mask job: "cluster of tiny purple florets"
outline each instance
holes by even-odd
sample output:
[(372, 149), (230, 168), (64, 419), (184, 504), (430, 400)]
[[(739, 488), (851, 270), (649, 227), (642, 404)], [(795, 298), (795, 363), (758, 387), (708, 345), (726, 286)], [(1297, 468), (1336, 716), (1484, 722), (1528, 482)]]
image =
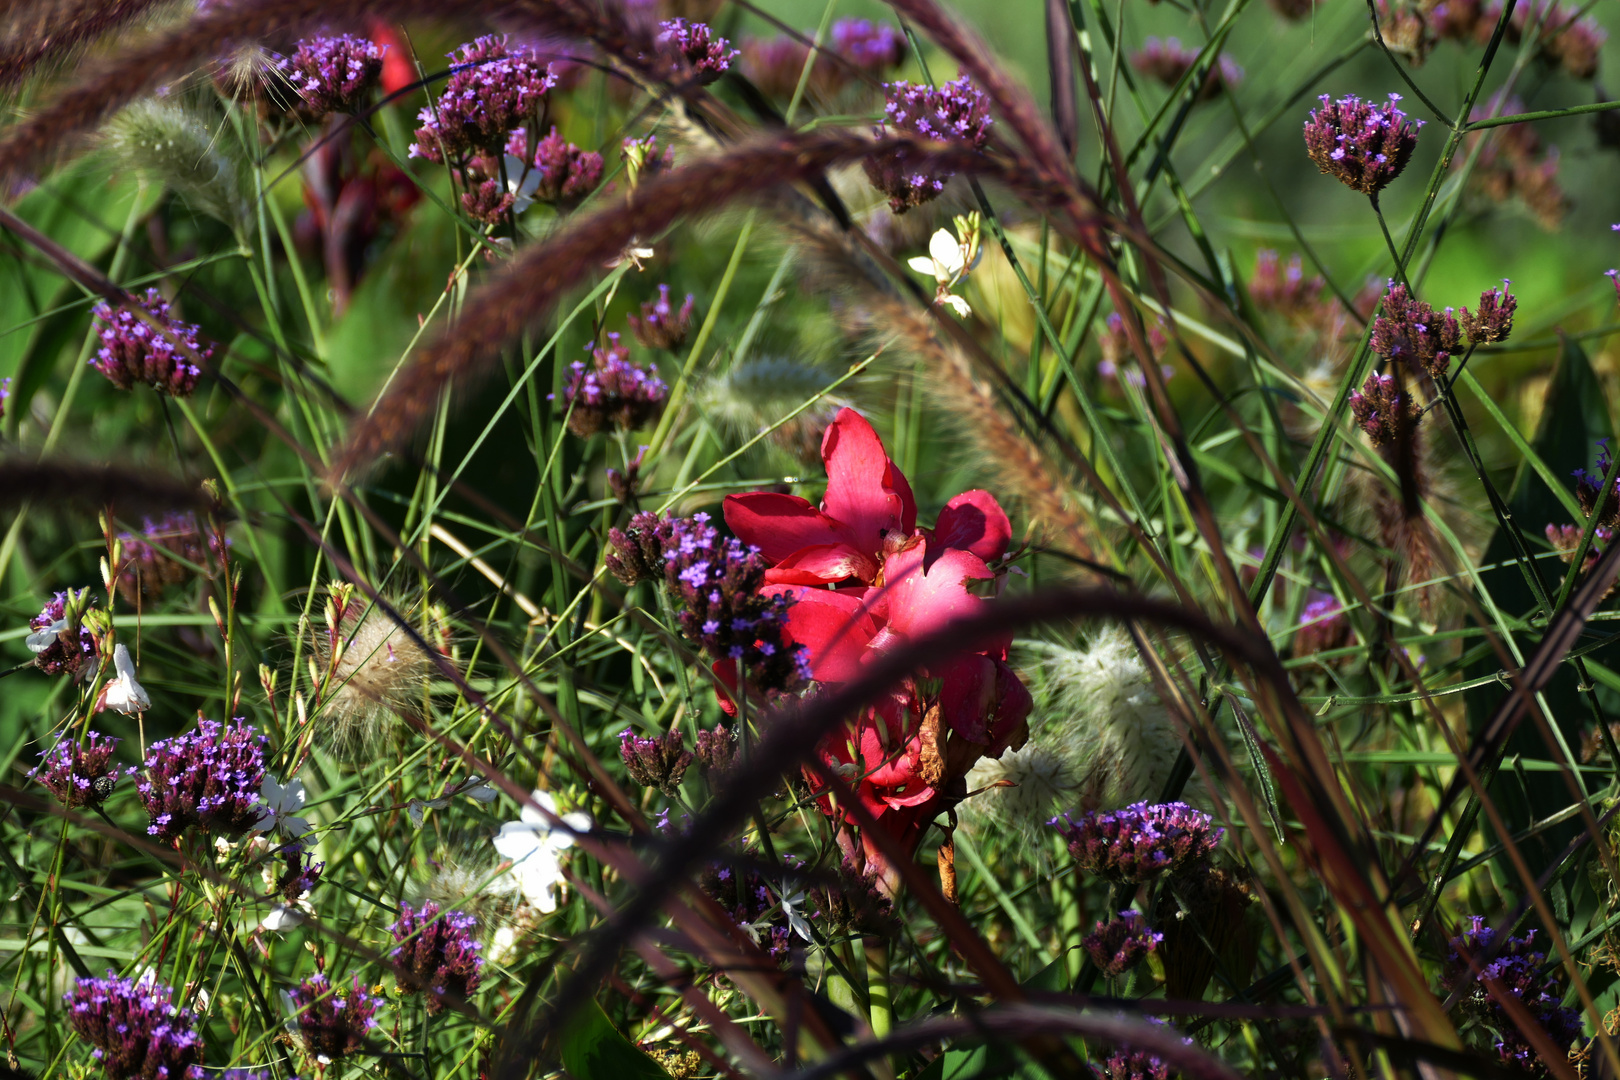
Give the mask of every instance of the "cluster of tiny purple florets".
[(1342, 647), (1349, 642), (1351, 629), (1349, 621), (1338, 598), (1330, 593), (1316, 593), (1305, 606), (1300, 615), (1299, 628), (1293, 641), (1292, 654), (1297, 657), (1308, 656)]
[(628, 348), (622, 345), (618, 333), (609, 333), (607, 347), (588, 346), (592, 352), (592, 363), (588, 366), (580, 362), (571, 363), (569, 377), (560, 403), (567, 414), (569, 430), (582, 438), (604, 430), (634, 430), (645, 426), (661, 415), (668, 396), (668, 389), (653, 366), (641, 367), (630, 361)]
[(319, 883), (325, 867), (324, 862), (315, 862), (303, 842), (292, 842), (283, 846), (277, 854), (284, 867), (277, 877), (274, 891), (285, 904), (293, 904), (311, 892)]
[(639, 343), (646, 347), (673, 351), (680, 348), (687, 338), (693, 311), (694, 297), (689, 293), (678, 311), (672, 307), (668, 284), (659, 284), (659, 299), (642, 303), (640, 317), (629, 315), (628, 321), (632, 332)]
[(1298, 317), (1313, 310), (1325, 281), (1319, 276), (1306, 279), (1301, 256), (1294, 253), (1284, 269), (1276, 250), (1263, 249), (1257, 252), (1255, 271), (1248, 285), (1249, 294), (1256, 306), (1291, 318)]
[(1098, 920), (1093, 931), (1083, 939), (1082, 946), (1104, 978), (1115, 978), (1136, 966), (1163, 941), (1163, 934), (1153, 930), (1142, 913), (1133, 909), (1120, 912), (1119, 916), (1105, 923)]
[(484, 36), (450, 54), (453, 70), (436, 104), (421, 109), (415, 141), (409, 155), (438, 163), (448, 158), (457, 164), (479, 153), (500, 153), (510, 136), (537, 112), (542, 97), (555, 83), (553, 72), (530, 53), (509, 51), (504, 37)]
[[(721, 906), (739, 927), (756, 939), (762, 949), (778, 962), (789, 959), (795, 936), (789, 922), (780, 907), (777, 895), (762, 876), (754, 872), (739, 872), (728, 866), (716, 865), (708, 868), (699, 878), (699, 885), (707, 895)], [(819, 917), (819, 911), (804, 911), (807, 920)]]
[(151, 820), (147, 832), (165, 843), (174, 840), (192, 826), (210, 833), (240, 835), (259, 821), (265, 811), (259, 795), (264, 776), (263, 749), (267, 740), (239, 717), (227, 725), (204, 719), (191, 732), (151, 744), (145, 762), (145, 776), (136, 786)]
[(887, 24), (876, 24), (866, 19), (839, 19), (831, 29), (830, 38), (832, 50), (835, 54), (862, 71), (877, 74), (896, 67), (904, 62), (908, 49), (906, 38), (899, 30)]
[(117, 781), (117, 769), (111, 762), (119, 740), (90, 730), (82, 743), (64, 737), (52, 750), (40, 752), (42, 762), (28, 773), (28, 777), (39, 780), (68, 809), (100, 805), (111, 793)]
[(1105, 812), (1093, 811), (1073, 820), (1066, 814), (1049, 822), (1063, 833), (1070, 852), (1083, 870), (1114, 882), (1143, 882), (1165, 871), (1173, 874), (1210, 855), (1225, 831), (1213, 826), (1211, 816), (1181, 802), (1154, 804), (1140, 802), (1119, 810)]
[(199, 327), (173, 319), (170, 306), (156, 289), (149, 289), (144, 298), (136, 298), (115, 310), (103, 301), (92, 312), (104, 326), (97, 332), (103, 345), (89, 362), (120, 389), (128, 390), (141, 383), (178, 398), (191, 395), (202, 372), (197, 360), (205, 362), (212, 356), (212, 348), (203, 348), (197, 336)]
[(151, 980), (139, 981), (118, 977), (110, 970), (105, 978), (81, 978), (64, 998), (69, 1027), (94, 1048), (94, 1055), (110, 1080), (201, 1080), (204, 1042), (194, 1029), (194, 1019), (189, 1010), (175, 1007), (172, 990)]
[(613, 529), (609, 535), (610, 550), (605, 557), (607, 568), (627, 585), (644, 580), (662, 580), (680, 602), (678, 619), (683, 635), (704, 648), (714, 660), (733, 663), (750, 686), (763, 693), (793, 691), (811, 677), (804, 648), (786, 642), (787, 598), (761, 595), (768, 564), (758, 549), (721, 535), (704, 512), (685, 519), (664, 519), (645, 511), (633, 517), (625, 530)]
[(1356, 190), (1373, 197), (1401, 173), (1412, 155), (1422, 121), (1411, 120), (1396, 106), (1400, 95), (1390, 94), (1387, 104), (1379, 105), (1350, 96), (1335, 101), (1323, 94), (1321, 107), (1313, 111), (1304, 129), (1308, 155), (1323, 173), (1330, 175)]
[(1370, 373), (1361, 390), (1351, 393), (1349, 403), (1354, 417), (1373, 445), (1380, 448), (1398, 445), (1403, 425), (1410, 425), (1417, 415), (1409, 394), (1399, 393), (1395, 376), (1375, 373)]
[(604, 164), (601, 154), (582, 150), (577, 146), (560, 138), (554, 126), (548, 136), (539, 142), (532, 164), (539, 179), (534, 194), (535, 200), (567, 206), (578, 203), (600, 183)]
[(89, 604), (88, 589), (58, 592), (28, 624), (33, 632), (27, 639), (28, 647), (35, 653), (34, 664), (42, 672), (48, 675), (66, 674), (72, 677), (89, 677), (98, 667), (99, 651), (95, 636), (82, 622), (82, 617)]
[(400, 918), (389, 928), (397, 944), (390, 954), (397, 962), (402, 986), (408, 991), (427, 993), (427, 1010), (430, 1015), (443, 1011), (445, 994), (465, 1000), (479, 985), (483, 960), (475, 934), (476, 918), (458, 911), (442, 912), (438, 904), (428, 900), (419, 910), (402, 903)]
[(347, 1056), (360, 1050), (369, 1031), (376, 1026), (375, 1015), (383, 999), (367, 994), (361, 987), (358, 975), (353, 976), (350, 994), (335, 993), (325, 974), (317, 973), (285, 994), (296, 1015), (295, 1023), (309, 1054), (335, 1059)]
[(660, 23), (655, 43), (660, 56), (666, 63), (673, 77), (691, 76), (700, 84), (711, 84), (722, 76), (740, 54), (727, 39), (714, 34), (706, 24), (677, 18)]
[(684, 732), (678, 727), (657, 738), (638, 735), (628, 727), (620, 734), (620, 755), (632, 779), (645, 787), (656, 788), (673, 798), (695, 755), (685, 748)]
[(1374, 324), (1370, 341), (1372, 351), (1386, 360), (1405, 364), (1416, 375), (1422, 374), (1439, 381), (1447, 372), (1451, 358), (1460, 350), (1462, 332), (1458, 321), (1450, 307), (1440, 312), (1413, 296), (1406, 286), (1391, 281), (1383, 301), (1381, 311)]
[[(837, 20), (811, 67), (809, 89), (826, 97), (840, 93), (860, 75), (876, 78), (901, 65), (909, 53), (905, 36), (892, 26), (863, 19), (850, 18)], [(785, 34), (769, 38), (755, 38), (744, 42), (742, 64), (750, 80), (767, 95), (786, 100), (797, 90), (810, 51), (806, 42)]]
[[(885, 125), (877, 131), (880, 138), (891, 128), (940, 142), (958, 144), (977, 150), (985, 146), (992, 121), (988, 98), (966, 75), (936, 88), (902, 81), (886, 84)], [(954, 173), (925, 165), (909, 150), (901, 148), (870, 155), (863, 164), (872, 184), (889, 197), (891, 209), (898, 214), (936, 198)]]
[(166, 587), (182, 584), (194, 577), (196, 569), (211, 570), (215, 559), (223, 558), (226, 541), (218, 532), (211, 531), (205, 537), (194, 512), (169, 512), (156, 520), (145, 519), (139, 532), (119, 532), (120, 560), (117, 573), (117, 588), (128, 603), (157, 599)]
[(320, 118), (334, 113), (354, 111), (379, 83), (387, 47), (364, 38), (346, 35), (316, 37), (300, 40), (292, 57), (277, 57), (273, 63), (301, 100), (300, 111), (314, 118)]
[(1533, 948), (1534, 929), (1495, 948), (1498, 933), (1480, 916), (1469, 916), (1469, 928), (1450, 941), (1441, 985), (1449, 992), (1461, 992), (1462, 1007), (1498, 1034), (1494, 1046), (1503, 1062), (1541, 1077), (1552, 1073), (1495, 995), (1506, 993), (1517, 1000), (1561, 1051), (1568, 1051), (1583, 1032), (1580, 1011), (1561, 1006), (1564, 993), (1556, 968), (1545, 970), (1546, 954)]
[[(1199, 57), (1199, 51), (1182, 45), (1174, 36), (1163, 40), (1150, 36), (1144, 43), (1144, 47), (1131, 57), (1131, 64), (1137, 70), (1166, 86), (1173, 87), (1194, 67)], [(1194, 100), (1206, 101), (1216, 99), (1222, 90), (1235, 88), (1243, 79), (1243, 70), (1229, 55), (1221, 54), (1204, 76)]]

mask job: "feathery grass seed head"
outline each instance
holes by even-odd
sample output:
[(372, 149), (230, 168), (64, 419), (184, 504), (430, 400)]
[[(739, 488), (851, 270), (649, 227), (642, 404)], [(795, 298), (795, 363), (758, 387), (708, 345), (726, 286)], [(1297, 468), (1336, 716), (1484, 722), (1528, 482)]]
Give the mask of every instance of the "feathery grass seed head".
[(354, 756), (379, 746), (392, 718), (419, 707), (438, 663), (387, 609), (358, 595), (353, 584), (333, 582), (329, 587), (324, 629), (314, 634), (314, 662), (317, 667), (318, 704), (328, 746), (342, 756)]
[(219, 220), (243, 237), (255, 228), (243, 165), (229, 154), (233, 139), (218, 137), (202, 117), (176, 101), (152, 98), (128, 106), (108, 126), (110, 149), (125, 168), (177, 193), (193, 210)]

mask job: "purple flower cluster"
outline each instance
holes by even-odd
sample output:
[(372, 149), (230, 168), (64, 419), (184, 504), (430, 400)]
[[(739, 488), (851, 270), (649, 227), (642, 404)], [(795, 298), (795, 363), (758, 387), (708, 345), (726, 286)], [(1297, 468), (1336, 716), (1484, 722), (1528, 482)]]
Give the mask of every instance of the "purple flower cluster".
[[(809, 90), (826, 98), (842, 92), (859, 75), (878, 78), (905, 62), (909, 46), (903, 34), (891, 26), (864, 19), (837, 19), (811, 70)], [(750, 39), (744, 43), (742, 65), (750, 80), (766, 95), (783, 100), (790, 99), (797, 88), (810, 49), (796, 37), (781, 35), (772, 38)]]
[(608, 347), (588, 346), (592, 352), (592, 366), (577, 362), (570, 365), (570, 376), (562, 396), (562, 405), (567, 413), (569, 430), (581, 438), (610, 429), (633, 430), (646, 426), (661, 415), (668, 396), (668, 389), (653, 366), (639, 367), (630, 361), (628, 348), (621, 345), (618, 333), (610, 333)]
[(91, 677), (98, 667), (99, 653), (95, 635), (83, 625), (83, 617), (92, 601), (87, 589), (57, 592), (37, 616), (30, 620), (31, 633), (26, 640), (27, 647), (35, 653), (34, 665), (46, 675), (66, 674), (72, 677)]
[(830, 38), (832, 50), (836, 55), (866, 74), (879, 75), (899, 66), (905, 61), (908, 51), (907, 39), (899, 30), (886, 24), (876, 24), (866, 19), (847, 18), (836, 21), (831, 28)]
[(89, 731), (83, 743), (63, 738), (52, 750), (39, 752), (43, 761), (28, 773), (29, 778), (38, 780), (68, 809), (100, 805), (112, 792), (117, 780), (117, 770), (112, 764), (112, 757), (120, 740), (103, 736), (99, 732)]
[[(1491, 202), (1502, 203), (1517, 197), (1545, 229), (1558, 229), (1571, 202), (1559, 183), (1560, 151), (1556, 145), (1546, 145), (1532, 123), (1504, 125), (1470, 134), (1465, 141), (1466, 154), (1458, 154), (1475, 165), (1468, 177), (1469, 188)], [(1529, 112), (1523, 101), (1514, 95), (1501, 100), (1499, 94), (1472, 111), (1470, 121)], [(1454, 160), (1454, 168), (1462, 171), (1465, 162)]]
[(657, 300), (642, 303), (640, 317), (633, 315), (628, 316), (629, 325), (637, 341), (645, 347), (675, 351), (684, 344), (690, 328), (694, 299), (689, 293), (678, 311), (671, 306), (669, 286), (661, 283)]
[(166, 587), (184, 584), (197, 572), (197, 568), (212, 573), (215, 560), (223, 557), (226, 542), (218, 532), (212, 532), (205, 538), (195, 514), (188, 512), (170, 512), (157, 520), (145, 519), (140, 532), (119, 532), (120, 558), (117, 576), (117, 587), (121, 596), (133, 605), (142, 600), (151, 601), (158, 599)]
[(302, 104), (299, 111), (317, 119), (334, 113), (354, 111), (379, 83), (387, 47), (363, 38), (347, 35), (310, 37), (299, 41), (292, 57), (276, 57), (275, 67), (298, 94)]
[(515, 202), (514, 197), (500, 179), (492, 178), (472, 185), (461, 197), (462, 207), (472, 219), (486, 225), (494, 225), (502, 221)]
[(1296, 658), (1314, 655), (1343, 647), (1350, 642), (1351, 626), (1337, 597), (1329, 593), (1315, 593), (1302, 611), (1299, 620), (1299, 629), (1294, 637), (1292, 653)]
[(1142, 912), (1127, 909), (1108, 922), (1097, 922), (1093, 932), (1083, 939), (1082, 946), (1105, 978), (1115, 978), (1136, 966), (1163, 941), (1164, 934), (1153, 931)]
[(600, 183), (604, 163), (600, 153), (582, 151), (579, 147), (560, 138), (554, 126), (548, 136), (540, 141), (533, 159), (538, 181), (534, 196), (536, 200), (567, 207), (577, 204)]
[(1451, 357), (1461, 349), (1461, 328), (1451, 309), (1439, 312), (1410, 294), (1406, 286), (1391, 281), (1371, 334), (1371, 350), (1388, 361), (1404, 363), (1415, 374), (1425, 374), (1437, 381), (1447, 373)]
[(1534, 930), (1496, 945), (1498, 934), (1481, 916), (1469, 916), (1469, 928), (1450, 941), (1441, 984), (1449, 992), (1462, 992), (1462, 1006), (1500, 1035), (1494, 1045), (1502, 1062), (1540, 1076), (1552, 1075), (1544, 1062), (1495, 995), (1509, 994), (1523, 1006), (1560, 1050), (1568, 1051), (1583, 1032), (1580, 1011), (1562, 1007), (1564, 992), (1557, 969), (1543, 970), (1547, 955), (1533, 948)]
[(500, 153), (511, 134), (537, 112), (542, 96), (555, 84), (555, 76), (529, 52), (509, 52), (505, 38), (489, 35), (463, 45), (451, 55), (452, 72), (436, 105), (422, 108), (410, 156), (441, 164), (447, 155), (452, 163), (461, 163), (477, 153)]
[(293, 842), (283, 846), (277, 854), (284, 866), (276, 880), (275, 891), (285, 904), (293, 904), (311, 892), (319, 883), (326, 864), (314, 862), (302, 842)]
[(481, 946), (474, 936), (476, 918), (458, 911), (442, 912), (438, 904), (428, 900), (418, 910), (402, 903), (400, 918), (389, 928), (397, 944), (390, 954), (396, 959), (402, 985), (410, 992), (427, 993), (427, 1010), (430, 1015), (443, 1011), (445, 994), (464, 1000), (476, 990), (480, 982), (483, 959), (479, 954)]
[[(728, 866), (710, 866), (699, 878), (699, 885), (706, 894), (720, 905), (738, 926), (755, 938), (761, 949), (779, 962), (789, 959), (794, 940), (794, 932), (790, 921), (780, 906), (778, 895), (760, 874), (752, 872), (741, 873)], [(820, 912), (801, 913), (805, 918), (816, 918)]]
[(151, 820), (147, 832), (163, 842), (174, 841), (192, 826), (210, 833), (240, 835), (259, 821), (265, 811), (259, 795), (264, 776), (263, 749), (267, 740), (239, 717), (229, 725), (202, 719), (191, 732), (151, 744), (145, 762), (145, 777), (136, 785)]
[[(940, 142), (958, 144), (977, 150), (985, 146), (992, 121), (988, 98), (966, 75), (935, 88), (902, 81), (886, 84), (885, 123), (877, 132), (879, 138), (887, 134), (888, 127)], [(898, 214), (937, 198), (953, 174), (921, 163), (911, 150), (900, 148), (868, 156), (864, 163), (866, 174), (875, 187), (889, 197), (891, 210)]]
[(94, 1055), (110, 1080), (200, 1080), (205, 1075), (201, 1067), (205, 1043), (194, 1029), (194, 1018), (188, 1009), (175, 1007), (172, 990), (151, 980), (139, 982), (108, 972), (106, 978), (80, 979), (64, 998), (69, 1025), (75, 1033), (95, 1047)]
[(656, 788), (666, 795), (673, 797), (694, 757), (691, 751), (686, 750), (683, 731), (678, 726), (659, 738), (651, 738), (638, 735), (627, 727), (620, 735), (620, 754), (632, 779), (645, 787)]
[(89, 362), (119, 389), (129, 390), (141, 382), (177, 398), (191, 395), (202, 372), (198, 362), (206, 362), (212, 355), (212, 347), (203, 348), (197, 336), (199, 327), (178, 321), (171, 314), (171, 308), (156, 289), (149, 289), (144, 298), (135, 297), (115, 310), (104, 302), (97, 304), (92, 313), (104, 326), (97, 332), (103, 345)]
[(1396, 105), (1401, 97), (1393, 92), (1382, 106), (1350, 96), (1334, 101), (1323, 94), (1321, 107), (1313, 112), (1303, 128), (1308, 154), (1322, 172), (1367, 195), (1374, 196), (1397, 177), (1406, 166), (1415, 147), (1422, 121), (1409, 119)]
[(727, 729), (724, 724), (719, 724), (714, 729), (698, 732), (695, 740), (694, 759), (700, 769), (708, 775), (712, 781), (726, 773), (734, 765), (736, 754), (736, 739), (734, 733)]
[[(1117, 311), (1106, 318), (1103, 331), (1098, 335), (1099, 348), (1102, 355), (1097, 366), (1097, 374), (1106, 380), (1117, 381), (1123, 370), (1125, 381), (1138, 388), (1146, 386), (1146, 379), (1135, 362), (1135, 353), (1122, 317)], [(1168, 350), (1170, 344), (1162, 318), (1157, 318), (1146, 326), (1146, 341), (1155, 359), (1160, 359)], [(1161, 377), (1167, 382), (1174, 376), (1174, 368), (1167, 364), (1160, 364)]]
[(1070, 853), (1085, 871), (1116, 882), (1143, 882), (1163, 872), (1175, 873), (1208, 857), (1224, 834), (1224, 830), (1213, 826), (1211, 816), (1181, 802), (1155, 804), (1140, 802), (1119, 810), (1107, 812), (1089, 811), (1075, 821), (1066, 814), (1048, 823), (1064, 834)]
[[(1200, 51), (1182, 45), (1176, 37), (1161, 40), (1156, 37), (1148, 37), (1143, 48), (1133, 55), (1130, 62), (1135, 69), (1168, 87), (1175, 87), (1197, 62)], [(1200, 102), (1214, 100), (1224, 90), (1234, 89), (1243, 79), (1243, 69), (1229, 56), (1223, 53), (1204, 75), (1195, 99)]]
[(361, 986), (358, 975), (353, 976), (351, 993), (346, 995), (335, 993), (325, 973), (316, 973), (291, 991), (282, 991), (291, 1010), (296, 1014), (295, 1023), (309, 1054), (335, 1059), (355, 1053), (362, 1048), (367, 1033), (376, 1026), (375, 1014), (383, 999), (368, 995)]
[[(1093, 1072), (1102, 1080), (1169, 1080), (1171, 1073), (1169, 1064), (1147, 1052), (1120, 1045), (1100, 1064), (1092, 1064)], [(1165, 1021), (1154, 1017), (1146, 1017), (1149, 1023), (1159, 1026), (1168, 1026)], [(1184, 1037), (1182, 1041), (1191, 1046), (1191, 1040)]]
[(1380, 448), (1397, 446), (1403, 425), (1414, 425), (1417, 415), (1409, 394), (1399, 394), (1395, 377), (1374, 372), (1369, 374), (1360, 391), (1352, 392), (1349, 402), (1353, 416), (1374, 446)]
[(660, 23), (655, 45), (666, 64), (671, 77), (693, 77), (700, 86), (713, 83), (729, 70), (733, 61), (740, 55), (739, 51), (731, 48), (728, 40), (713, 34), (706, 24), (677, 18)]
[(1516, 298), (1505, 288), (1511, 283), (1504, 278), (1502, 289), (1493, 288), (1481, 293), (1477, 313), (1464, 308), (1461, 323), (1470, 343), (1476, 345), (1495, 343), (1507, 340), (1511, 332), (1517, 303)]
[(1255, 271), (1249, 282), (1249, 295), (1256, 306), (1264, 310), (1274, 311), (1288, 318), (1299, 318), (1314, 312), (1324, 281), (1320, 276), (1305, 278), (1300, 254), (1293, 254), (1284, 270), (1276, 250), (1263, 249), (1257, 252)]
[(787, 598), (761, 595), (768, 563), (758, 549), (721, 535), (704, 512), (685, 519), (663, 519), (645, 511), (633, 517), (625, 530), (610, 530), (606, 566), (626, 585), (643, 580), (662, 580), (680, 602), (679, 624), (684, 636), (703, 647), (720, 667), (745, 677), (749, 686), (764, 693), (793, 691), (810, 678), (806, 651), (802, 646), (789, 644), (785, 636)]
[(1585, 516), (1589, 519), (1596, 515), (1601, 528), (1612, 530), (1620, 525), (1620, 477), (1616, 478), (1612, 489), (1605, 494), (1602, 490), (1604, 478), (1613, 462), (1608, 439), (1599, 440), (1599, 454), (1594, 470), (1576, 469), (1571, 473), (1576, 482), (1575, 494)]

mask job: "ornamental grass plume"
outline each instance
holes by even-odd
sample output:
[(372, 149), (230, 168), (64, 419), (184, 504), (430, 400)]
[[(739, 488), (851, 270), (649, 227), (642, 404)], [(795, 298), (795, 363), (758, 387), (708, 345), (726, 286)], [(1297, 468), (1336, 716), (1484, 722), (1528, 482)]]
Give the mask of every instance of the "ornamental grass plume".
[(398, 944), (389, 955), (395, 959), (402, 987), (412, 993), (425, 993), (427, 1014), (434, 1015), (444, 1010), (444, 995), (466, 999), (479, 987), (483, 962), (480, 943), (475, 939), (476, 918), (455, 910), (443, 911), (435, 902), (429, 901), (417, 908), (401, 903), (399, 918), (388, 928)]
[(628, 348), (621, 343), (619, 333), (608, 333), (606, 345), (586, 345), (593, 358), (590, 366), (577, 361), (569, 365), (569, 374), (559, 402), (571, 432), (581, 438), (605, 431), (636, 430), (650, 425), (661, 416), (670, 392), (653, 365), (642, 367), (630, 361)]
[(89, 362), (119, 389), (127, 390), (144, 383), (161, 393), (184, 398), (194, 391), (203, 369), (199, 366), (212, 358), (213, 346), (203, 347), (198, 337), (199, 327), (173, 318), (170, 305), (156, 289), (148, 289), (144, 297), (134, 297), (116, 309), (104, 302), (97, 304), (92, 313), (103, 326), (97, 331), (102, 346)]
[[(935, 88), (900, 81), (885, 85), (886, 101), (884, 123), (875, 131), (879, 138), (885, 135), (889, 127), (943, 143), (952, 143), (980, 151), (988, 141), (991, 120), (988, 97), (965, 75)], [(889, 198), (889, 206), (894, 213), (903, 213), (938, 197), (954, 173), (920, 163), (909, 149), (899, 148), (868, 156), (864, 163), (865, 173), (874, 186)]]
[(1224, 834), (1224, 829), (1213, 826), (1211, 816), (1180, 802), (1153, 804), (1140, 802), (1116, 811), (1083, 813), (1077, 820), (1065, 814), (1049, 823), (1063, 835), (1070, 852), (1082, 870), (1110, 881), (1130, 883), (1146, 882), (1164, 873), (1176, 876), (1208, 858)]
[(740, 443), (768, 431), (766, 442), (807, 465), (820, 461), (821, 436), (840, 409), (851, 404), (847, 397), (826, 392), (835, 376), (815, 363), (784, 356), (764, 356), (743, 360), (703, 383), (697, 394), (707, 416), (730, 438)]
[(377, 1024), (376, 1013), (382, 1002), (381, 998), (368, 995), (361, 985), (358, 973), (353, 976), (349, 994), (337, 993), (324, 973), (316, 973), (291, 990), (282, 990), (284, 1003), (306, 1051), (320, 1062), (325, 1063), (355, 1054), (363, 1048), (367, 1035)]
[(195, 1031), (195, 1018), (190, 1010), (175, 1004), (173, 990), (154, 981), (122, 978), (109, 969), (105, 978), (81, 978), (64, 998), (68, 1027), (95, 1048), (93, 1053), (109, 1080), (203, 1080), (202, 1064), (205, 1047), (202, 1037)]
[(134, 103), (116, 116), (107, 127), (107, 145), (121, 166), (175, 192), (193, 210), (222, 222), (240, 237), (251, 236), (257, 225), (247, 184), (248, 165), (233, 155), (233, 140), (216, 138), (212, 122), (172, 99), (154, 98)]
[(292, 57), (274, 57), (274, 66), (299, 97), (298, 112), (311, 119), (319, 119), (334, 113), (353, 113), (365, 102), (380, 83), (387, 47), (364, 38), (344, 34), (333, 36), (318, 36), (300, 40)]
[(268, 740), (239, 717), (227, 725), (202, 718), (191, 732), (150, 744), (137, 788), (150, 820), (147, 833), (163, 843), (173, 843), (192, 829), (233, 839), (248, 831), (265, 815), (260, 793), (264, 778), (264, 748)]
[(443, 652), (449, 651), (448, 630), (436, 625), (427, 636), (409, 631), (396, 620), (407, 617), (359, 596), (351, 583), (331, 582), (324, 611), (324, 628), (313, 633), (312, 680), (317, 688), (315, 709), (325, 745), (339, 756), (351, 760), (376, 749), (390, 732), (394, 718), (420, 711), (433, 674), (438, 668), (438, 659), (422, 646), (426, 640)]
[(119, 774), (112, 758), (120, 739), (107, 737), (90, 730), (82, 742), (64, 737), (53, 749), (40, 752), (41, 763), (29, 771), (27, 776), (43, 784), (63, 806), (70, 810), (101, 805), (113, 790)]
[(1333, 101), (1328, 94), (1320, 97), (1322, 105), (1312, 113), (1303, 130), (1309, 156), (1320, 171), (1373, 198), (1405, 169), (1415, 147), (1422, 120), (1410, 120), (1396, 105), (1401, 95), (1390, 93), (1387, 104), (1377, 105), (1352, 95)]

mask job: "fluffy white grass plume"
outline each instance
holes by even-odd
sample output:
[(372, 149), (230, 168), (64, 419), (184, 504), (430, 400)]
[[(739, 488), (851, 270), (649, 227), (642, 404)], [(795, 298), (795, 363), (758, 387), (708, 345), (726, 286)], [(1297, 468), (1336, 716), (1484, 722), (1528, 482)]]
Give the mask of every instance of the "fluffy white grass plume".
[[(338, 756), (353, 759), (378, 749), (402, 713), (420, 711), (437, 661), (385, 609), (371, 603), (349, 583), (335, 583), (329, 587), (324, 626), (313, 633), (312, 678), (319, 691), (315, 716), (324, 743)], [(429, 637), (441, 643), (446, 635), (436, 630)], [(389, 604), (403, 618), (411, 617), (397, 604)]]
[(211, 127), (224, 121), (206, 118), (175, 101), (152, 98), (130, 105), (108, 125), (108, 146), (124, 167), (177, 192), (195, 211), (211, 216), (231, 227), (241, 237), (251, 232), (253, 225), (243, 163), (231, 155), (234, 139), (216, 136)]
[[(782, 420), (826, 388), (836, 377), (828, 371), (813, 364), (786, 358), (766, 357), (744, 361), (706, 383), (701, 396), (702, 406), (712, 421), (734, 439), (745, 441)], [(802, 462), (819, 462), (821, 434), (837, 410), (850, 402), (831, 393), (773, 431), (768, 440)]]

